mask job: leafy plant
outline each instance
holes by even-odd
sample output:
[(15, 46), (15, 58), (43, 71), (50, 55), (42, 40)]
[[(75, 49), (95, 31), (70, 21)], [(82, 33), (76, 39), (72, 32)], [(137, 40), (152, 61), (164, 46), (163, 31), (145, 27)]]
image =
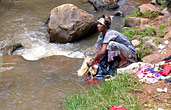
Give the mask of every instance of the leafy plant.
[(126, 16), (126, 18), (131, 17), (137, 17), (150, 18), (152, 19), (158, 16), (159, 16), (160, 12), (156, 11), (147, 11), (143, 13), (141, 13), (139, 9), (136, 9), (134, 14)]
[(157, 38), (153, 41), (154, 43), (154, 44), (158, 46), (161, 42), (161, 40)]
[(154, 36), (156, 34), (156, 30), (153, 28), (151, 28), (147, 27), (149, 28), (145, 28), (143, 34), (142, 32), (142, 37), (149, 36)]
[(141, 17), (148, 18), (154, 18), (158, 16), (159, 16), (160, 12), (156, 11), (153, 11), (149, 12), (151, 11), (147, 11), (141, 15), (143, 16)]
[(152, 49), (140, 49), (136, 51), (137, 54), (140, 59), (146, 56), (147, 55), (148, 55), (154, 50)]
[(137, 30), (141, 28), (128, 28), (126, 29), (122, 29), (121, 33), (123, 33), (126, 37), (127, 35), (128, 39), (131, 39), (132, 40), (134, 35), (140, 35), (140, 32)]
[(134, 35), (142, 35), (140, 36), (145, 37), (150, 36), (150, 37), (155, 35), (156, 34), (156, 30), (153, 28), (146, 28), (142, 31), (140, 31), (140, 28), (125, 28), (127, 29), (122, 29), (121, 34), (122, 32), (125, 36), (129, 37), (127, 38), (132, 40)]
[(157, 33), (157, 36), (160, 37), (165, 37), (163, 36), (167, 33), (165, 31), (164, 33), (164, 28), (166, 28), (167, 24), (162, 24), (164, 25), (160, 25), (159, 30)]

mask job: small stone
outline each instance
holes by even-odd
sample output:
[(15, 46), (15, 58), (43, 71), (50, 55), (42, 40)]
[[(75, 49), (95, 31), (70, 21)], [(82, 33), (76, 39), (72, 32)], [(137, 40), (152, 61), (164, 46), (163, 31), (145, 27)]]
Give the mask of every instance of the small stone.
[(138, 46), (140, 43), (141, 42), (137, 40), (133, 40), (131, 41), (133, 45), (134, 46)]
[(162, 49), (161, 50), (165, 48), (165, 45), (161, 44), (158, 46), (158, 49)]
[(166, 39), (164, 42), (165, 45), (168, 45), (169, 43), (168, 39), (167, 41)]

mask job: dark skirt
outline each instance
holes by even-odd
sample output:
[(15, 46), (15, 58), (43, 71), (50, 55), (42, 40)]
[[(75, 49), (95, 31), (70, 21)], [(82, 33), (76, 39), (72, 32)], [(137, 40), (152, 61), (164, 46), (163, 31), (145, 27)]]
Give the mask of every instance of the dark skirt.
[[(119, 57), (115, 57), (114, 60), (115, 61), (108, 62), (108, 58), (108, 57), (106, 56), (102, 57), (98, 63), (97, 62), (98, 68), (96, 75), (93, 76), (107, 75), (114, 75), (116, 72), (116, 70), (118, 67), (120, 59)], [(104, 79), (104, 77), (96, 77), (96, 79)]]

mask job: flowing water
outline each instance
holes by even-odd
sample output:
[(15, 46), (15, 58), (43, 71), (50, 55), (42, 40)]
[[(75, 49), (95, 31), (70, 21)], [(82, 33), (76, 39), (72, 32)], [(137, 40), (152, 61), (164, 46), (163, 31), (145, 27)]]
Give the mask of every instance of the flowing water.
[[(98, 33), (89, 36), (81, 41), (75, 43), (59, 44), (55, 44), (49, 43), (48, 38), (49, 36), (44, 25), (48, 17), (50, 12), (54, 7), (67, 3), (71, 3), (84, 10), (98, 17), (103, 14), (110, 14), (115, 12), (116, 10), (111, 11), (95, 12), (92, 6), (88, 3), (84, 3), (79, 0), (0, 0), (0, 48), (15, 44), (20, 43), (24, 46), (24, 49), (19, 50), (14, 53), (16, 55), (3, 55), (0, 51), (0, 110), (60, 110), (64, 106), (63, 101), (68, 94), (72, 92), (84, 92), (89, 89), (91, 85), (84, 82), (82, 78), (77, 78), (76, 72), (79, 68), (83, 60), (85, 52), (93, 46), (97, 38)], [(118, 10), (123, 10), (125, 13), (125, 15), (133, 13), (134, 8), (143, 3), (147, 3), (151, 0), (120, 0), (119, 4), (120, 6)], [(120, 31), (124, 24), (122, 17), (114, 17), (111, 28)]]

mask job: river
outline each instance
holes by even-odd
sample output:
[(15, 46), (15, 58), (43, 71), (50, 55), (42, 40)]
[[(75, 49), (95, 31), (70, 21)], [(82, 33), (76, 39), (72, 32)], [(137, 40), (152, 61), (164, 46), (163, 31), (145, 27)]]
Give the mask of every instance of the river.
[[(44, 25), (48, 17), (50, 12), (54, 7), (67, 3), (71, 3), (84, 10), (92, 14), (96, 17), (98, 17), (103, 14), (110, 14), (115, 12), (116, 10), (107, 11), (99, 12), (95, 12), (93, 7), (88, 3), (84, 3), (79, 0), (0, 0), (0, 20), (1, 18), (0, 27), (0, 48), (11, 45), (15, 44), (20, 43), (24, 46), (24, 49), (19, 50), (14, 53), (14, 55), (3, 55), (0, 51), (0, 110), (60, 110), (64, 105), (64, 98), (72, 92), (84, 92), (88, 90), (93, 86), (97, 86), (94, 84), (89, 84), (85, 83), (83, 78), (78, 78), (76, 72), (80, 67), (82, 63), (85, 52), (89, 50), (94, 44), (97, 38), (98, 33), (89, 36), (81, 41), (74, 43), (59, 44), (55, 44), (49, 43), (48, 37), (49, 37), (45, 26)], [(118, 10), (123, 10), (125, 15), (130, 14), (134, 12), (134, 8), (144, 3), (147, 3), (151, 0), (120, 0), (119, 4), (120, 6)], [(120, 31), (124, 24), (123, 17), (114, 17), (113, 19), (111, 28)]]

